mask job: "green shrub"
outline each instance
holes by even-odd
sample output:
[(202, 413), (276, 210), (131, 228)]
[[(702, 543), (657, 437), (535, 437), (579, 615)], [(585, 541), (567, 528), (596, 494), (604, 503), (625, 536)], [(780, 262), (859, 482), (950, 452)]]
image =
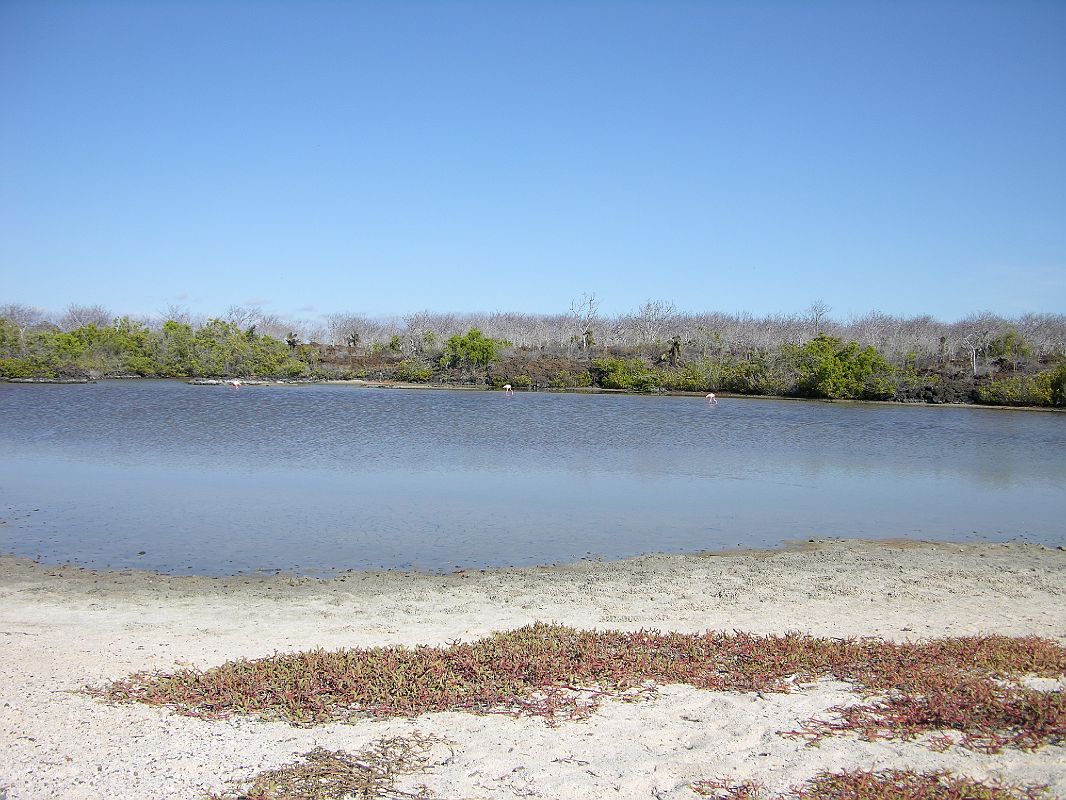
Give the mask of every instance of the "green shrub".
[(872, 399), (886, 399), (893, 396), (895, 391), (892, 368), (874, 348), (869, 346), (862, 348), (854, 341), (845, 343), (838, 339), (823, 334), (810, 341), (797, 353), (798, 359), (799, 379), (795, 390), (802, 396), (827, 398)]
[[(308, 370), (307, 366), (294, 359), (291, 359), (283, 365), (279, 371), (281, 376), (286, 378), (293, 379), (303, 377), (308, 374)], [(272, 373), (251, 373), (254, 374), (278, 374), (278, 372)]]
[(568, 371), (561, 371), (553, 375), (549, 380), (549, 386), (552, 388), (562, 389), (584, 387), (592, 386), (592, 376), (586, 371), (579, 371), (575, 373)]
[(635, 375), (639, 374), (645, 370), (643, 362), (638, 359), (605, 358), (594, 360), (591, 365), (589, 371), (595, 383), (604, 388), (617, 389), (628, 389), (632, 387)]
[(1012, 327), (1003, 334), (993, 339), (987, 346), (987, 354), (1004, 366), (1011, 364), (1014, 372), (1017, 372), (1018, 363), (1031, 357), (1033, 353), (1032, 347), (1017, 329)]
[(1050, 406), (1055, 404), (1054, 372), (1045, 372), (1029, 377), (1013, 377), (998, 379), (976, 389), (975, 396), (979, 403), (990, 405), (1019, 406)]
[(740, 394), (778, 396), (787, 394), (795, 389), (796, 372), (788, 353), (774, 357), (764, 353), (752, 352), (746, 360), (721, 365), (719, 374), (718, 385), (722, 390)]
[[(517, 388), (529, 389), (532, 385), (532, 380), (529, 375), (521, 374), (509, 378), (506, 373), (494, 373), (489, 376), (489, 382), (494, 389), (501, 389), (507, 385)], [(550, 385), (555, 386), (552, 382)]]
[(140, 354), (129, 354), (124, 358), (123, 368), (125, 372), (141, 376), (150, 376), (159, 374), (159, 365), (154, 362), (150, 357)]
[(510, 343), (503, 341), (485, 337), (479, 329), (473, 328), (464, 336), (455, 335), (448, 340), (440, 360), (440, 365), (445, 368), (465, 365), (478, 369), (484, 369), (499, 359), (499, 350)]
[(331, 364), (320, 364), (314, 369), (313, 373), (316, 378), (331, 380), (349, 380), (352, 376), (352, 372), (350, 368)]
[(11, 378), (54, 377), (54, 373), (33, 360), (29, 359), (5, 358), (0, 358), (0, 377)]
[(680, 391), (705, 392), (718, 390), (720, 384), (721, 366), (705, 359), (704, 360), (687, 364), (677, 370), (660, 372), (661, 384), (664, 388)]
[(19, 326), (12, 322), (4, 318), (0, 317), (0, 358), (18, 357), (22, 355), (23, 351), (23, 338)]
[(400, 380), (409, 382), (424, 383), (429, 381), (433, 374), (432, 368), (426, 364), (415, 359), (405, 359), (396, 366), (396, 375)]
[(634, 375), (631, 384), (633, 390), (640, 392), (654, 392), (663, 386), (663, 375), (660, 371), (650, 370)]
[(1062, 364), (1048, 374), (1050, 396), (1052, 405), (1059, 407), (1066, 406), (1066, 364)]

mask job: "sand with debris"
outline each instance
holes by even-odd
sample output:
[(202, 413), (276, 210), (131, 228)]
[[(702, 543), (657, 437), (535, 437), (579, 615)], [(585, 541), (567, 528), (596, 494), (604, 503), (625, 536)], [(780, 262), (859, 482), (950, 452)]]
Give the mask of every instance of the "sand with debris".
[(620, 562), (442, 575), (352, 573), (327, 581), (299, 578), (205, 578), (83, 571), (0, 557), (0, 798), (187, 798), (194, 800), (320, 746), (353, 751), (383, 736), (420, 732), (447, 738), (430, 772), (410, 778), (410, 785), (425, 783), (441, 798), (695, 798), (691, 782), (708, 777), (752, 778), (780, 791), (825, 769), (874, 768), (946, 769), (978, 778), (1049, 784), (1055, 793), (1066, 796), (1066, 747), (986, 755), (956, 748), (939, 754), (917, 742), (867, 742), (835, 737), (814, 748), (779, 733), (854, 697), (846, 684), (826, 680), (785, 694), (714, 693), (670, 685), (646, 703), (606, 702), (590, 719), (551, 728), (538, 719), (451, 713), (305, 729), (249, 718), (212, 721), (183, 717), (155, 707), (103, 705), (78, 691), (138, 671), (213, 666), (229, 659), (318, 647), (433, 644), (472, 639), (539, 620), (600, 629), (800, 631), (827, 636), (879, 636), (896, 640), (983, 633), (1035, 634), (1066, 642), (1066, 552), (1028, 545), (873, 543), (831, 541), (792, 550), (722, 555), (648, 556)]

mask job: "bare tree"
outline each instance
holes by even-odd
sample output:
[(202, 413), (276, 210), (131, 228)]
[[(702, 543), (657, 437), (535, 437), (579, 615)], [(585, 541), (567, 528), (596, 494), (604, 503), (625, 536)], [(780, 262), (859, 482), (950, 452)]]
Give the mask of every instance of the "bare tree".
[(111, 324), (113, 317), (112, 313), (100, 305), (84, 306), (71, 304), (67, 309), (64, 315), (60, 320), (59, 327), (64, 331), (71, 331), (89, 325), (94, 325), (98, 327), (105, 327)]
[(348, 341), (351, 337), (351, 334), (356, 331), (355, 315), (348, 313), (332, 313), (325, 316), (329, 340), (329, 343), (335, 346), (344, 345), (352, 346)]
[(638, 342), (644, 344), (660, 342), (677, 315), (676, 308), (673, 302), (658, 300), (649, 300), (641, 306), (633, 320)]
[(594, 342), (594, 328), (598, 318), (599, 301), (594, 293), (583, 293), (580, 298), (576, 298), (570, 303), (569, 316), (572, 321), (580, 348), (587, 352)]
[(47, 316), (43, 310), (39, 308), (17, 303), (0, 305), (0, 318), (5, 319), (14, 324), (19, 330), (20, 336), (25, 334), (26, 330), (44, 326), (47, 322)]
[(730, 328), (732, 320), (725, 315), (717, 313), (712, 314), (700, 314), (693, 317), (692, 322), (693, 329), (690, 336), (692, 346), (698, 349), (701, 357), (720, 356), (726, 346), (727, 332)]
[(986, 352), (989, 344), (1001, 327), (1003, 321), (990, 312), (979, 312), (969, 316), (961, 322), (965, 332), (962, 337), (962, 341), (970, 353), (973, 373), (976, 377), (978, 370), (978, 355)]
[(1036, 355), (1045, 357), (1066, 354), (1066, 314), (1037, 314), (1029, 313), (1019, 318), (1017, 326), (1024, 337), (1032, 346)]
[(246, 329), (254, 326), (258, 327), (264, 315), (260, 309), (252, 307), (232, 305), (227, 308), (223, 319), (241, 329)]
[(378, 344), (387, 344), (393, 335), (401, 335), (404, 330), (402, 324), (390, 318), (375, 318), (350, 312), (326, 315), (326, 328), (323, 334), (334, 346), (344, 345), (352, 347), (353, 336), (361, 346), (369, 347)]
[(195, 322), (191, 311), (187, 307), (175, 304), (170, 304), (160, 315), (162, 318), (163, 322), (172, 321), (182, 324), (191, 325)]
[(438, 342), (443, 342), (452, 336), (465, 333), (464, 328), (470, 329), (472, 320), (470, 316), (454, 313), (432, 313), (426, 312), (427, 321)]
[(427, 351), (432, 350), (438, 342), (438, 335), (434, 327), (432, 314), (426, 311), (407, 315), (404, 319), (405, 333), (405, 354), (407, 350), (412, 354), (420, 355)]
[(325, 343), (328, 338), (328, 333), (325, 327), (319, 322), (304, 320), (297, 320), (294, 324), (295, 327), (306, 341), (317, 344)]
[(818, 299), (810, 304), (805, 311), (813, 332), (813, 336), (817, 337), (821, 332), (825, 321), (832, 309), (824, 300)]
[(304, 333), (300, 324), (276, 314), (260, 314), (248, 319), (248, 328), (254, 327), (256, 333), (280, 340), (284, 340), (289, 332), (295, 329), (302, 337)]
[(875, 310), (860, 317), (854, 316), (850, 319), (846, 330), (849, 337), (864, 345), (872, 346), (880, 352), (885, 352), (891, 332), (899, 326), (899, 320)]

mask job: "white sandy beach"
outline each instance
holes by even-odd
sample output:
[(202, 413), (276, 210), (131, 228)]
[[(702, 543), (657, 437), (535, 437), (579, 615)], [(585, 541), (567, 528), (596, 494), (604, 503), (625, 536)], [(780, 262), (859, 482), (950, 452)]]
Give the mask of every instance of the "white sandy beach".
[(785, 694), (710, 693), (683, 686), (668, 686), (646, 703), (607, 702), (586, 721), (548, 727), (542, 720), (451, 713), (303, 729), (246, 718), (206, 722), (143, 705), (109, 706), (77, 692), (87, 684), (99, 685), (136, 671), (213, 666), (229, 659), (318, 647), (433, 644), (472, 639), (539, 620), (587, 628), (783, 632), (793, 630), (828, 636), (878, 636), (898, 640), (983, 633), (1034, 634), (1066, 642), (1066, 552), (1027, 545), (874, 544), (833, 541), (789, 551), (693, 556), (649, 556), (622, 562), (440, 575), (354, 573), (328, 581), (298, 578), (172, 578), (144, 573), (103, 573), (48, 567), (9, 557), (0, 560), (0, 799), (60, 798), (198, 798), (320, 746), (353, 751), (382, 736), (418, 731), (450, 740), (432, 772), (411, 777), (410, 784), (426, 783), (440, 798), (696, 798), (689, 786), (701, 778), (755, 779), (778, 791), (829, 768), (947, 769), (981, 779), (1050, 784), (1053, 793), (1066, 796), (1066, 747), (986, 755), (956, 748), (938, 754), (918, 742), (868, 742), (834, 737), (813, 748), (778, 733), (855, 696), (840, 682), (822, 682)]

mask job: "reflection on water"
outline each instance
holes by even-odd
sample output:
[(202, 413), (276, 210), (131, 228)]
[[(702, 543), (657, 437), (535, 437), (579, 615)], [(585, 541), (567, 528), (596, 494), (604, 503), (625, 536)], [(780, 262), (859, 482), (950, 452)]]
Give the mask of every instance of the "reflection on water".
[(49, 560), (213, 575), (268, 568), (314, 573), (351, 568), (449, 568), (572, 561), (589, 556), (613, 558), (642, 553), (772, 545), (813, 536), (1017, 539), (1056, 544), (1066, 543), (1066, 416), (1045, 413), (727, 399), (713, 407), (696, 398), (572, 395), (366, 389), (340, 386), (250, 387), (236, 391), (159, 380), (71, 386), (0, 386), (0, 550)]

